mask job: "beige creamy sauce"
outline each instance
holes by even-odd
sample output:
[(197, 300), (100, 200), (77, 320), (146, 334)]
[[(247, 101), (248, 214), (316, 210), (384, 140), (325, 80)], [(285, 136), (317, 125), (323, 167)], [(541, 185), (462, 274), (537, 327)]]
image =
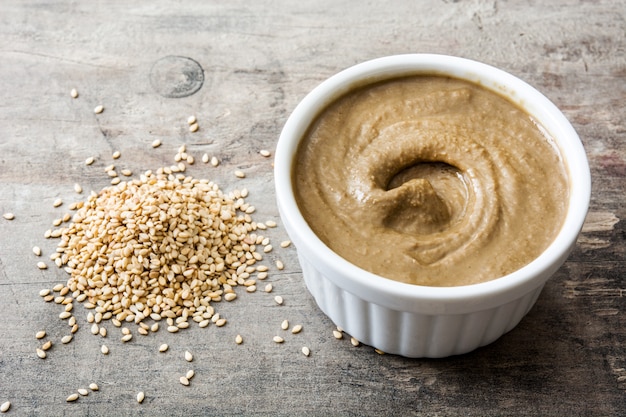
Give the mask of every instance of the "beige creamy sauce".
[(565, 167), (556, 146), (525, 112), (501, 96), (469, 82), (438, 76), (412, 76), (365, 86), (350, 92), (328, 106), (317, 118), (299, 147), (293, 175), (297, 203), (310, 227), (324, 243), (345, 259), (366, 270), (388, 278), (414, 284), (432, 286), (458, 286), (491, 280), (513, 272), (536, 258), (551, 242), (559, 231), (567, 207), (568, 181)]

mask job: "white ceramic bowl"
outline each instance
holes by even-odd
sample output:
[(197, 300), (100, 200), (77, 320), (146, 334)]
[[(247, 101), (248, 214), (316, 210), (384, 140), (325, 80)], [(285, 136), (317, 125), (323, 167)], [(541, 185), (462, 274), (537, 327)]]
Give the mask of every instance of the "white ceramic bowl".
[[(296, 247), (306, 285), (321, 309), (332, 321), (358, 340), (386, 352), (411, 357), (442, 357), (466, 353), (494, 341), (517, 325), (535, 303), (545, 283), (564, 262), (575, 243), (585, 218), (590, 198), (590, 175), (586, 155), (577, 133), (556, 106), (535, 89), (514, 76), (488, 65), (457, 57), (427, 54), (409, 54), (379, 58), (353, 66), (327, 79), (307, 95), (294, 110), (285, 125), (279, 139), (275, 157), (275, 179), (278, 207), (284, 226)], [(372, 274), (350, 263), (335, 253), (316, 236), (299, 211), (294, 195), (292, 180), (294, 158), (299, 142), (316, 116), (330, 103), (356, 86), (391, 78), (420, 73), (446, 75), (478, 83), (509, 98), (533, 117), (553, 136), (564, 158), (568, 170), (570, 188), (569, 207), (562, 228), (553, 242), (539, 257), (524, 267), (504, 277), (483, 283), (453, 287), (426, 287), (398, 282)]]

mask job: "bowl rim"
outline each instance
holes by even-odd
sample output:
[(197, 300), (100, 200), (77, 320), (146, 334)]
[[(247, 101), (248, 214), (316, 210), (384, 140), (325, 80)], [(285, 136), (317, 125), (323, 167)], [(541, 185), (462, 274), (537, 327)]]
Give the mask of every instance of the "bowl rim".
[[(584, 222), (590, 201), (591, 181), (587, 157), (579, 136), (562, 112), (546, 97), (533, 87), (511, 74), (487, 64), (465, 58), (435, 54), (402, 54), (378, 58), (360, 63), (339, 72), (323, 81), (303, 98), (290, 115), (283, 128), (276, 147), (274, 174), (278, 208), (285, 227), (298, 251), (299, 256), (304, 256), (322, 273), (335, 284), (367, 300), (400, 310), (438, 314), (454, 314), (491, 308), (516, 299), (544, 284), (566, 259), (574, 245)], [(409, 284), (373, 274), (349, 262), (334, 252), (319, 239), (305, 221), (298, 208), (293, 191), (292, 174), (294, 156), (301, 138), (310, 124), (326, 106), (354, 87), (386, 79), (424, 73), (456, 77), (477, 83), (508, 98), (521, 107), (551, 134), (561, 153), (568, 172), (570, 189), (568, 210), (561, 229), (553, 241), (541, 255), (523, 267), (505, 276), (481, 283), (450, 287), (437, 287)]]

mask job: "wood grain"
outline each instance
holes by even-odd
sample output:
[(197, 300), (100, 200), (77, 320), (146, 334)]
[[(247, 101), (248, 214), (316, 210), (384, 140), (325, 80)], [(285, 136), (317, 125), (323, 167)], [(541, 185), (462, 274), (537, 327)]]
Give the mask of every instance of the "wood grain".
[[(343, 415), (453, 415), (476, 416), (531, 415), (623, 415), (626, 410), (626, 225), (626, 106), (626, 10), (621, 0), (535, 2), (530, 0), (389, 2), (188, 1), (97, 2), (5, 0), (0, 7), (0, 212), (15, 212), (12, 222), (0, 218), (0, 402), (12, 402), (8, 415)], [(463, 356), (437, 360), (410, 360), (390, 355), (379, 355), (367, 346), (353, 347), (347, 338), (335, 340), (332, 325), (305, 289), (294, 247), (273, 251), (266, 261), (284, 260), (284, 271), (271, 270), (272, 296), (259, 291), (216, 306), (229, 321), (225, 327), (196, 328), (174, 335), (162, 332), (121, 344), (119, 330), (108, 324), (110, 355), (99, 353), (103, 338), (90, 335), (82, 306), (76, 306), (80, 329), (69, 345), (59, 341), (70, 329), (58, 318), (59, 306), (41, 301), (39, 290), (67, 280), (65, 272), (54, 267), (39, 271), (31, 247), (41, 246), (45, 259), (55, 250), (55, 242), (42, 237), (53, 221), (67, 211), (68, 204), (110, 184), (104, 170), (116, 149), (123, 155), (115, 164), (136, 173), (172, 164), (177, 148), (184, 143), (197, 160), (188, 173), (217, 181), (224, 190), (247, 186), (258, 220), (279, 220), (274, 198), (271, 161), (257, 154), (259, 149), (273, 150), (282, 126), (294, 106), (319, 82), (346, 67), (371, 58), (407, 52), (434, 52), (463, 56), (495, 65), (531, 83), (557, 104), (575, 126), (587, 150), (593, 177), (591, 210), (578, 244), (567, 262), (548, 283), (534, 308), (518, 327), (493, 344)], [(192, 66), (169, 64), (180, 73), (155, 72), (155, 63), (167, 57), (182, 57), (202, 67), (202, 84)], [(37, 359), (35, 333), (44, 328), (55, 344), (45, 360)], [(69, 405), (64, 398), (94, 381), (101, 389)], [(283, 319), (305, 326), (297, 336), (280, 329)], [(191, 365), (196, 374), (188, 388), (177, 382)], [(288, 238), (281, 227), (267, 232), (275, 244)], [(204, 152), (222, 161), (216, 169), (199, 161)], [(200, 131), (191, 134), (185, 121), (192, 114), (199, 119)], [(185, 349), (194, 353), (192, 365), (183, 359)], [(160, 343), (171, 344), (168, 353), (158, 354)], [(247, 172), (243, 181), (232, 174), (236, 168)], [(280, 346), (271, 341), (275, 334), (286, 337)], [(278, 307), (272, 298), (278, 293), (286, 302)], [(313, 353), (307, 358), (299, 352), (305, 344)], [(73, 191), (75, 182), (86, 190), (81, 196)], [(146, 393), (142, 405), (135, 400), (139, 390)], [(51, 206), (56, 197), (65, 200), (62, 207)], [(83, 163), (90, 155), (97, 159), (91, 167)], [(164, 144), (156, 150), (150, 145), (155, 138)], [(100, 115), (92, 111), (100, 103), (106, 108)], [(245, 339), (241, 346), (233, 343), (238, 333)], [(69, 96), (73, 87), (80, 93), (75, 100)]]

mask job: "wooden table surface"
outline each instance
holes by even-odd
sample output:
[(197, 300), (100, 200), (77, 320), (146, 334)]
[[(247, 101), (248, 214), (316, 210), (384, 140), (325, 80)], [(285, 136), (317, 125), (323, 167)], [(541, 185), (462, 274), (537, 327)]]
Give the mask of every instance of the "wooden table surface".
[[(624, 193), (626, 184), (626, 7), (622, 0), (488, 1), (262, 1), (61, 1), (3, 0), (0, 6), (0, 213), (14, 212), (14, 220), (0, 220), (0, 403), (11, 401), (10, 415), (168, 416), (179, 415), (343, 415), (453, 415), (476, 416), (527, 415), (626, 415), (626, 237)], [(374, 57), (413, 52), (443, 53), (467, 57), (500, 67), (534, 85), (564, 111), (583, 140), (591, 164), (593, 190), (589, 216), (573, 254), (546, 286), (535, 307), (518, 327), (491, 345), (462, 356), (437, 360), (413, 359), (378, 354), (369, 346), (353, 347), (348, 338), (334, 339), (332, 323), (318, 308), (304, 286), (294, 247), (275, 249), (264, 262), (284, 261), (285, 270), (270, 269), (273, 294), (240, 292), (237, 301), (216, 303), (216, 308), (229, 322), (223, 327), (191, 328), (174, 335), (163, 330), (145, 337), (135, 333), (132, 342), (122, 344), (120, 331), (108, 322), (110, 355), (100, 354), (101, 337), (91, 335), (86, 320), (87, 310), (77, 302), (74, 311), (80, 327), (71, 344), (59, 342), (70, 328), (58, 317), (60, 306), (42, 301), (38, 291), (67, 281), (67, 274), (47, 259), (58, 243), (43, 233), (90, 190), (99, 191), (111, 182), (103, 168), (111, 163), (138, 173), (170, 164), (182, 143), (197, 160), (187, 171), (193, 177), (214, 179), (224, 190), (246, 187), (251, 191), (248, 201), (256, 206), (255, 221), (278, 220), (273, 187), (271, 159), (258, 155), (260, 148), (273, 151), (282, 126), (299, 100), (322, 80), (344, 68)], [(45, 360), (37, 358), (35, 332), (44, 329), (54, 344)], [(94, 381), (101, 389), (70, 404), (65, 397)], [(279, 329), (284, 318), (305, 328), (296, 336)], [(276, 246), (288, 237), (280, 226), (267, 232)], [(177, 378), (191, 368), (197, 373), (187, 388)], [(222, 161), (217, 168), (199, 161), (204, 152)], [(186, 125), (190, 114), (198, 118), (200, 129), (192, 134)], [(30, 251), (35, 244), (44, 250), (40, 259)], [(192, 364), (182, 358), (186, 349), (195, 355)], [(156, 350), (164, 342), (171, 346), (165, 355)], [(271, 342), (276, 334), (285, 336), (285, 344)], [(48, 261), (48, 270), (37, 269), (38, 260)], [(280, 307), (272, 299), (277, 293), (286, 301)], [(73, 191), (75, 182), (86, 190), (81, 196)], [(247, 173), (243, 180), (233, 176), (237, 168)], [(146, 393), (142, 405), (135, 400), (139, 390)], [(310, 358), (299, 352), (303, 345), (311, 348)], [(237, 333), (245, 337), (242, 345), (234, 344)], [(155, 138), (163, 142), (156, 150), (150, 146)], [(87, 157), (96, 157), (93, 166), (84, 165)], [(118, 149), (122, 157), (114, 162), (111, 154)], [(101, 103), (105, 111), (95, 115), (94, 108)], [(80, 93), (77, 99), (69, 97), (73, 87)], [(52, 207), (58, 197), (64, 205)]]

